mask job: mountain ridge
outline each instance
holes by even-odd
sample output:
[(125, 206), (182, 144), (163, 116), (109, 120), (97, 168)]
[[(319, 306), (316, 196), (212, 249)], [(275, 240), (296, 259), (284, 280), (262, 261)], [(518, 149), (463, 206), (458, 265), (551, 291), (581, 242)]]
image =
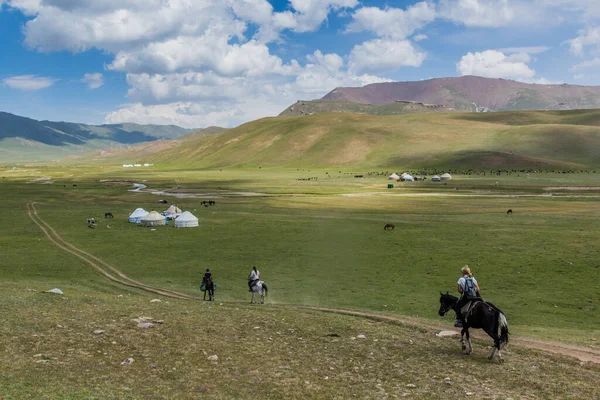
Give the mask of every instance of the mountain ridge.
[(600, 108), (600, 86), (586, 86), (566, 84), (539, 84), (525, 83), (512, 80), (486, 78), (475, 76), (436, 78), (420, 81), (374, 83), (361, 87), (337, 87), (320, 99), (377, 105), (388, 104), (398, 101), (412, 101), (433, 104), (438, 104), (461, 111), (501, 111), (524, 110), (563, 110)]
[(138, 144), (163, 140), (171, 140), (180, 138), (190, 134), (196, 135), (218, 133), (221, 128), (217, 127), (209, 127), (207, 131), (199, 129), (188, 129), (173, 125), (144, 125), (133, 123), (93, 125), (82, 123), (59, 121), (39, 121), (34, 119), (0, 111), (0, 159), (5, 162), (47, 161), (117, 147), (126, 147)]

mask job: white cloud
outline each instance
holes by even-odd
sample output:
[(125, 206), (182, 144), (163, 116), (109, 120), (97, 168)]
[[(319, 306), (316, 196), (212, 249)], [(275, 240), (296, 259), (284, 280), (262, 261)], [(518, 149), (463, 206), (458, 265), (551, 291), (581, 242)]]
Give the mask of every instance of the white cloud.
[(395, 8), (382, 9), (374, 7), (364, 7), (357, 10), (353, 15), (353, 21), (348, 27), (347, 31), (362, 31), (367, 30), (375, 33), (381, 37), (386, 37), (396, 39), (405, 39), (414, 32), (428, 24), (434, 20), (436, 15), (435, 8), (432, 3), (423, 1), (405, 9)]
[(56, 79), (45, 77), (39, 77), (35, 75), (22, 75), (20, 76), (15, 76), (7, 78), (2, 80), (3, 84), (11, 88), (27, 91), (34, 91), (43, 89), (52, 86), (56, 81)]
[(539, 13), (539, 8), (528, 9), (530, 4), (515, 1), (511, 2), (507, 0), (440, 0), (439, 7), (439, 12), (442, 17), (470, 27), (499, 27), (513, 24), (526, 18), (530, 18)]
[(103, 73), (86, 73), (82, 79), (80, 80), (84, 83), (87, 84), (90, 89), (96, 89), (102, 87), (104, 83)]
[(423, 34), (418, 34), (413, 37), (413, 39), (415, 42), (419, 42), (424, 40), (428, 40), (430, 38), (427, 35)]
[(385, 72), (394, 71), (404, 66), (409, 66), (416, 67), (420, 66), (426, 57), (426, 53), (417, 51), (409, 40), (374, 39), (353, 47), (349, 56), (348, 67), (352, 73), (376, 72)]
[(457, 66), (457, 71), (462, 75), (473, 75), (491, 78), (502, 78), (522, 80), (531, 79), (536, 75), (535, 71), (526, 64), (531, 61), (530, 56), (524, 53), (519, 53), (508, 56), (501, 52), (494, 50), (487, 50), (483, 52), (469, 53), (462, 57)]
[(232, 126), (254, 119), (270, 115), (276, 115), (296, 100), (319, 97), (338, 86), (359, 86), (387, 80), (371, 75), (357, 75), (349, 72), (342, 57), (336, 54), (324, 54), (319, 51), (307, 56), (307, 63), (303, 66), (296, 62), (289, 66), (291, 73), (285, 74), (257, 75), (250, 79), (245, 76), (222, 76), (212, 71), (204, 72), (180, 72), (160, 74), (152, 73), (129, 73), (126, 78), (131, 87), (127, 96), (134, 102), (108, 115), (105, 122), (145, 121), (162, 121), (188, 127), (200, 127), (213, 124)]
[(190, 70), (199, 71), (211, 71), (224, 76), (258, 76), (268, 74), (290, 74), (295, 67), (293, 63), (289, 65), (284, 65), (280, 57), (271, 55), (267, 46), (254, 40), (241, 44), (229, 44), (226, 36), (206, 34), (198, 37), (180, 37), (165, 41), (151, 43), (141, 48), (130, 51), (122, 51), (117, 54), (114, 60), (108, 67), (109, 69), (134, 73), (150, 72), (159, 73), (170, 73)]
[(600, 50), (600, 26), (595, 27), (589, 27), (585, 29), (578, 32), (578, 37), (567, 41), (570, 46), (570, 51), (574, 54), (578, 56), (585, 56), (585, 49), (588, 47), (595, 47), (596, 51)]
[(570, 69), (575, 71), (578, 70), (584, 69), (595, 68), (600, 67), (600, 57), (596, 57), (596, 58), (590, 60), (584, 61), (578, 64), (575, 65)]

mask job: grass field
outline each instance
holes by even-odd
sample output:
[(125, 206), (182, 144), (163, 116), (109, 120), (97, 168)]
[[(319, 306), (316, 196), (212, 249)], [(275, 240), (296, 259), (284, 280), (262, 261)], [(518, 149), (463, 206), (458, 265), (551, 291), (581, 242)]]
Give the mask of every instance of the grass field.
[[(458, 177), (447, 184), (406, 183), (388, 191), (385, 177), (356, 179), (351, 174), (304, 170), (198, 170), (128, 171), (71, 166), (62, 168), (25, 168), (3, 171), (0, 191), (3, 195), (0, 270), (6, 289), (3, 293), (0, 350), (12, 360), (0, 367), (0, 397), (12, 398), (69, 398), (105, 398), (107, 394), (133, 398), (162, 395), (166, 398), (192, 398), (197, 391), (216, 398), (246, 397), (329, 398), (408, 396), (414, 398), (459, 398), (473, 392), (473, 398), (526, 398), (598, 398), (599, 368), (510, 346), (505, 366), (488, 363), (484, 357), (490, 340), (477, 342), (476, 354), (465, 360), (454, 340), (436, 338), (430, 330), (302, 310), (247, 307), (238, 303), (249, 301), (245, 279), (252, 265), (257, 265), (270, 289), (269, 302), (367, 310), (410, 317), (449, 328), (451, 320), (437, 317), (439, 291), (455, 292), (460, 266), (469, 263), (480, 283), (483, 296), (505, 310), (512, 334), (597, 348), (600, 337), (600, 264), (597, 259), (600, 183), (599, 174), (534, 174), (528, 179), (516, 176)], [(107, 282), (79, 260), (54, 246), (27, 216), (26, 202), (36, 201), (39, 215), (69, 242), (119, 268), (130, 277), (160, 287), (196, 295), (204, 268), (211, 268), (218, 284), (216, 305), (165, 299), (160, 304), (148, 303), (153, 296)], [(153, 190), (166, 190), (209, 197), (171, 199), (200, 218), (200, 229), (175, 229), (170, 225), (154, 231), (127, 223), (127, 215), (137, 207), (160, 210), (157, 194), (128, 192), (131, 183), (100, 182), (115, 178), (144, 182)], [(131, 320), (144, 315), (166, 322), (148, 331), (140, 331)], [(474, 367), (474, 387), (455, 381), (457, 369)], [(55, 287), (65, 290), (67, 300), (38, 292)], [(92, 215), (101, 219), (97, 229), (88, 229), (84, 220)], [(202, 208), (199, 201), (210, 198), (218, 201), (215, 207)], [(129, 356), (137, 360), (130, 368), (118, 364)], [(397, 225), (393, 232), (382, 231), (387, 221)], [(51, 184), (26, 183), (47, 176)], [(205, 361), (210, 354), (219, 354), (218, 364)], [(103, 222), (105, 211), (112, 211), (116, 219)], [(106, 329), (105, 336), (90, 335), (93, 329)], [(319, 175), (319, 181), (300, 181), (295, 179)], [(369, 340), (350, 339), (363, 332)], [(324, 335), (337, 332), (339, 339)]]

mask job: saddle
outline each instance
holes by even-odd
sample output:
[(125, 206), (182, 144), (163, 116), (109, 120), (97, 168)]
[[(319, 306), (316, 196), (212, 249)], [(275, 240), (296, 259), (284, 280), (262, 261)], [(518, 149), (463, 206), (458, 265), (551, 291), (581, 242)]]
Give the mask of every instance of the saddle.
[(478, 303), (484, 301), (480, 298), (476, 298), (471, 300), (460, 309), (462, 317), (466, 322), (467, 319), (470, 315), (473, 309)]

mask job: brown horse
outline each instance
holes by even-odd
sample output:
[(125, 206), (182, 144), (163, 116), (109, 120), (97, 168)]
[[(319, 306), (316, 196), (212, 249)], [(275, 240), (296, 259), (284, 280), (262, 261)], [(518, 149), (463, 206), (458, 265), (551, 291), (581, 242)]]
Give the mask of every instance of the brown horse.
[(384, 230), (389, 230), (387, 229), (393, 230), (395, 229), (395, 225), (390, 223), (389, 223), (384, 226)]

